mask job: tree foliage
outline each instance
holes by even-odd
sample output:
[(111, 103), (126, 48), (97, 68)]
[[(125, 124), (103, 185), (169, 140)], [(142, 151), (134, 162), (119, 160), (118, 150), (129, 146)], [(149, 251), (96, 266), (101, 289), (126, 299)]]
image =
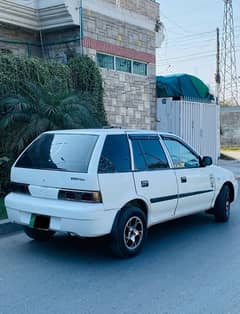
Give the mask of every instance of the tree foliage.
[(34, 58), (20, 58), (13, 55), (4, 54), (0, 54), (0, 96), (6, 96), (14, 94), (20, 94), (25, 87), (30, 82), (38, 86), (47, 88), (49, 83), (54, 84), (61, 90), (68, 90), (71, 86), (71, 76), (69, 67), (54, 61), (44, 61), (40, 59)]
[(77, 94), (71, 92), (51, 90), (31, 84), (29, 84), (22, 93), (21, 95), (12, 95), (3, 97), (0, 100), (0, 110), (2, 113), (0, 120), (0, 132), (8, 131), (9, 134), (8, 139), (5, 144), (6, 150), (11, 152), (15, 155), (20, 153), (31, 141), (41, 133), (48, 130), (83, 128), (92, 128), (100, 126), (100, 124), (90, 112), (88, 108), (88, 103)]
[(93, 62), (91, 58), (84, 56), (79, 56), (81, 57), (71, 59), (69, 63), (70, 72), (72, 85), (73, 89), (77, 90), (82, 92), (82, 98), (83, 96), (87, 102), (90, 97), (91, 101), (91, 109), (90, 107), (91, 112), (103, 125), (106, 124), (106, 119), (103, 102), (103, 95), (104, 93), (102, 80), (100, 72), (95, 62)]

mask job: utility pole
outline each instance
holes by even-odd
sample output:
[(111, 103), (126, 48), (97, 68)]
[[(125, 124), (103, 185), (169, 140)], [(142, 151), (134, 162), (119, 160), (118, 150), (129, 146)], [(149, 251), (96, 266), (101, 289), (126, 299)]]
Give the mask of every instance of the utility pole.
[(223, 22), (222, 41), (221, 52), (222, 50), (221, 59), (221, 82), (222, 80), (221, 89), (221, 102), (224, 104), (228, 103), (231, 105), (239, 105), (238, 94), (238, 79), (236, 65), (236, 52), (235, 45), (234, 26), (233, 9), (232, 0), (224, 0), (224, 15)]
[(84, 53), (83, 41), (84, 37), (84, 33), (83, 24), (84, 26), (83, 17), (83, 0), (80, 0), (79, 5), (79, 26), (80, 30), (79, 28), (80, 36), (80, 54), (83, 55)]
[[(216, 72), (215, 76), (216, 88), (216, 105), (219, 105), (220, 96), (221, 88), (221, 83), (220, 64), (220, 32), (218, 27), (216, 30), (216, 37), (217, 41), (216, 45), (217, 50), (216, 55)], [(221, 140), (220, 131), (220, 110), (217, 110), (217, 114), (216, 112), (217, 118), (216, 117), (217, 125), (217, 134), (216, 132), (217, 143), (216, 150), (218, 158), (220, 155), (220, 151), (221, 143), (220, 145)]]
[(215, 76), (216, 88), (216, 101), (217, 105), (219, 105), (220, 89), (221, 80), (220, 69), (220, 33), (219, 28), (216, 29), (217, 39), (217, 45), (216, 62), (216, 72)]

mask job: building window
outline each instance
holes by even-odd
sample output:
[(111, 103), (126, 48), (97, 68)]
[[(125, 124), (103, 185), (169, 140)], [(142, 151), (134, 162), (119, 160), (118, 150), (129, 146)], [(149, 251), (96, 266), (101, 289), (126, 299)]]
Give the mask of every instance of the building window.
[(134, 61), (133, 62), (133, 73), (136, 74), (141, 75), (145, 75), (146, 77), (147, 73), (147, 64), (145, 63)]
[(119, 71), (135, 74), (145, 76), (149, 75), (148, 74), (148, 64), (146, 63), (128, 59), (100, 53), (97, 53), (96, 58), (98, 66), (109, 69)]
[(97, 62), (100, 67), (114, 70), (114, 57), (110, 55), (103, 54), (97, 53)]
[(132, 64), (131, 60), (116, 57), (116, 70), (119, 71), (125, 72), (132, 73)]

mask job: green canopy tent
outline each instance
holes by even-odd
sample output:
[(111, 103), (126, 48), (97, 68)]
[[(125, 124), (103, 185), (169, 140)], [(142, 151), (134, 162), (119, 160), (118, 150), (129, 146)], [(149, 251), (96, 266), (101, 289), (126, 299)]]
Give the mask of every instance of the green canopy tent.
[(157, 97), (159, 98), (174, 97), (172, 98), (186, 97), (205, 100), (213, 100), (214, 98), (212, 94), (210, 94), (209, 89), (200, 79), (194, 76), (186, 74), (175, 74), (173, 75), (161, 76), (157, 76), (156, 80), (157, 88)]

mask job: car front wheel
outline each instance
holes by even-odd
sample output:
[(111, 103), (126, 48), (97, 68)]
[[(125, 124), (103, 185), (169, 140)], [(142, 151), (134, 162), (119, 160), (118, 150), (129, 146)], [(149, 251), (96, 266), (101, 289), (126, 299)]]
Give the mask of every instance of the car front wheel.
[(142, 250), (147, 234), (147, 219), (145, 213), (140, 209), (136, 207), (128, 207), (123, 209), (118, 217), (117, 221), (116, 221), (111, 234), (110, 243), (111, 250), (114, 255), (123, 258), (125, 258), (137, 255)]
[(230, 216), (230, 206), (231, 202), (230, 197), (230, 190), (228, 186), (226, 185), (224, 185), (219, 194), (216, 200), (216, 202), (214, 208), (215, 221), (220, 222), (226, 222), (229, 220)]
[(54, 231), (46, 230), (41, 230), (33, 228), (28, 227), (24, 227), (24, 232), (31, 238), (38, 241), (47, 241), (51, 239), (55, 233)]

